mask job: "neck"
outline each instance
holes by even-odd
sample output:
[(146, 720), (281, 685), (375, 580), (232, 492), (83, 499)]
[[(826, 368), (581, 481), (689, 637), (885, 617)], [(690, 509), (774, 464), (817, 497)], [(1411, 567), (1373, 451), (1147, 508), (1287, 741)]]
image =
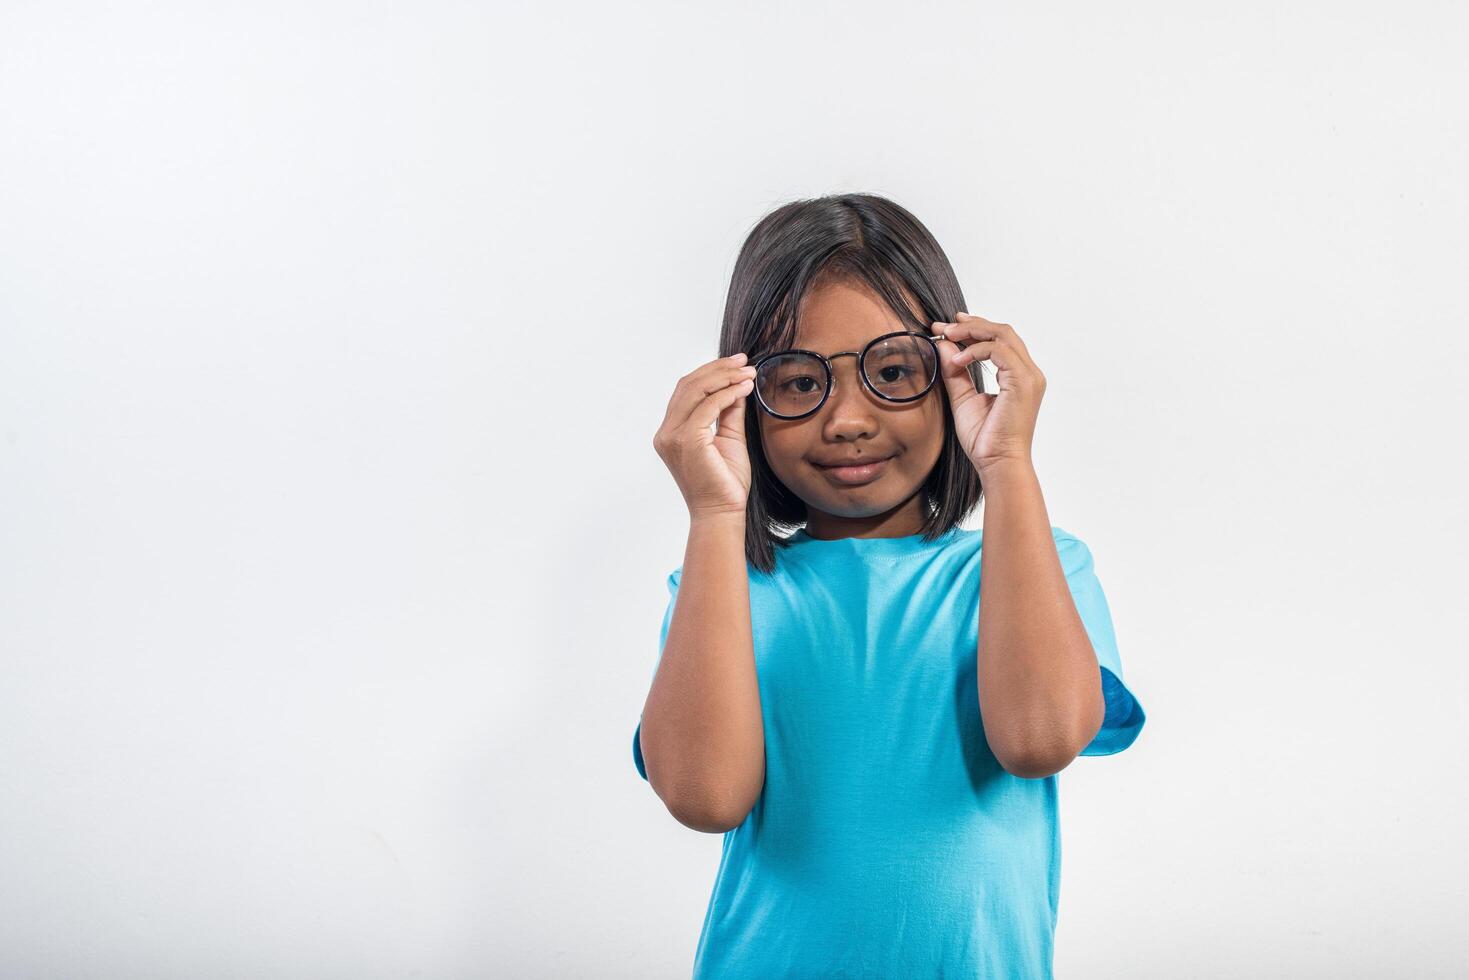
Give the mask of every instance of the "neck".
[(892, 538), (921, 534), (924, 515), (921, 494), (917, 494), (890, 510), (876, 515), (860, 517), (847, 517), (827, 514), (808, 507), (807, 534), (816, 539), (869, 538)]

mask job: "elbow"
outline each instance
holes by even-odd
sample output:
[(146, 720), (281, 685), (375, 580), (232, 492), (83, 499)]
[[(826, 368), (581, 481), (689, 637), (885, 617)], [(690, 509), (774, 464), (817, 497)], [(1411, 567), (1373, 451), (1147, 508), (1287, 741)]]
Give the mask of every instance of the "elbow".
[(763, 760), (757, 780), (721, 777), (714, 779), (702, 778), (693, 783), (686, 782), (679, 791), (671, 792), (663, 797), (666, 807), (675, 820), (691, 829), (705, 833), (720, 834), (733, 830), (742, 824), (755, 806), (763, 789)]
[(1053, 753), (1024, 753), (1003, 758), (996, 756), (1002, 768), (1009, 774), (1026, 779), (1040, 779), (1057, 774), (1073, 761), (1076, 756), (1074, 753)]
[(1057, 742), (1035, 742), (995, 752), (996, 759), (1007, 773), (1024, 779), (1040, 779), (1057, 774), (1078, 757), (1080, 751), (1074, 745)]
[(722, 834), (737, 828), (744, 820), (752, 807), (726, 804), (707, 799), (686, 799), (666, 803), (669, 812), (679, 823), (696, 831), (712, 834)]
[(996, 759), (1005, 771), (1020, 778), (1039, 779), (1057, 774), (1073, 762), (1098, 733), (1105, 719), (1105, 705), (1099, 694), (1094, 704), (1070, 734), (1058, 736), (1053, 728), (1024, 737), (1010, 739), (1007, 744), (994, 746)]
[(666, 759), (658, 753), (657, 744), (643, 740), (642, 745), (649, 781), (670, 815), (683, 826), (704, 833), (725, 833), (741, 825), (758, 802), (764, 786), (764, 767), (763, 744), (758, 743), (754, 755), (730, 758), (723, 754), (717, 759), (684, 756)]
[(753, 808), (763, 782), (763, 765), (760, 783), (754, 795), (733, 788), (733, 783), (724, 779), (713, 780), (703, 777), (693, 780), (668, 779), (661, 773), (650, 766), (649, 773), (654, 790), (671, 816), (682, 825), (700, 832), (714, 834), (725, 833), (739, 826)]

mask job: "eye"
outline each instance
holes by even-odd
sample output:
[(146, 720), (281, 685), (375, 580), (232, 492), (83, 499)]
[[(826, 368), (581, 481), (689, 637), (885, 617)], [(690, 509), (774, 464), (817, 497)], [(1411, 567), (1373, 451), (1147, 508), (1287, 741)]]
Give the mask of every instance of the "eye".
[[(879, 376), (882, 381), (889, 383), (895, 382), (907, 377), (912, 376), (915, 372), (911, 367), (896, 365), (886, 365), (879, 369)], [(888, 374), (888, 372), (898, 372), (894, 375)]]
[(811, 382), (814, 387), (801, 389), (795, 389), (799, 393), (804, 394), (811, 393), (819, 389), (820, 385), (812, 377), (803, 375), (782, 382), (780, 386), (783, 389), (791, 389), (800, 382)]

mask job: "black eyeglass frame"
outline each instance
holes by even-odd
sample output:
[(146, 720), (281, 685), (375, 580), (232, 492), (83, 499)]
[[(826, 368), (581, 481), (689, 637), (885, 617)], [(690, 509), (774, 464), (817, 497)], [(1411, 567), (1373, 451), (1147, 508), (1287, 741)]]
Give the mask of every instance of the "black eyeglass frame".
[[(943, 333), (927, 334), (912, 331), (898, 331), (873, 338), (859, 351), (838, 352), (828, 356), (805, 349), (789, 349), (770, 353), (762, 357), (753, 365), (756, 370), (756, 382), (753, 388), (758, 406), (773, 418), (785, 421), (807, 418), (821, 409), (834, 389), (835, 383), (832, 361), (841, 356), (856, 356), (858, 360), (858, 376), (864, 386), (877, 397), (892, 403), (909, 403), (925, 397), (939, 377), (941, 365), (937, 340), (948, 339)], [(878, 391), (872, 384), (865, 371), (865, 356), (876, 344), (896, 337), (915, 337), (929, 341), (933, 349), (933, 370), (922, 392), (910, 397), (895, 398)], [(776, 412), (767, 405), (760, 393), (758, 381), (761, 367), (768, 361), (793, 354), (809, 355), (821, 363), (827, 376), (821, 400), (811, 409), (798, 415), (785, 415)]]

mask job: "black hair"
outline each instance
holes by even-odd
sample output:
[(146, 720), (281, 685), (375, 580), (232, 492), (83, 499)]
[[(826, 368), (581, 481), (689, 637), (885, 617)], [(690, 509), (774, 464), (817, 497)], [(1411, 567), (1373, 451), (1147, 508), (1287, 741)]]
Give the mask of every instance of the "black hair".
[[(954, 321), (958, 312), (968, 309), (950, 262), (930, 232), (914, 215), (891, 200), (872, 194), (844, 193), (788, 202), (762, 217), (750, 231), (736, 259), (727, 296), (719, 344), (719, 357), (745, 352), (751, 365), (765, 354), (794, 346), (802, 298), (815, 287), (835, 280), (866, 284), (911, 328), (927, 334), (933, 321)], [(775, 532), (805, 525), (808, 507), (776, 477), (764, 455), (756, 398), (747, 397), (745, 428), (753, 479), (746, 508), (746, 558), (766, 574), (774, 570), (776, 549), (786, 545), (785, 537)], [(935, 384), (943, 405), (944, 440), (939, 459), (919, 491), (927, 514), (920, 529), (925, 541), (932, 541), (953, 529), (977, 508), (984, 492), (977, 471), (965, 455), (956, 436), (946, 390), (941, 379)], [(967, 366), (978, 390), (983, 391), (981, 365), (976, 361)]]

